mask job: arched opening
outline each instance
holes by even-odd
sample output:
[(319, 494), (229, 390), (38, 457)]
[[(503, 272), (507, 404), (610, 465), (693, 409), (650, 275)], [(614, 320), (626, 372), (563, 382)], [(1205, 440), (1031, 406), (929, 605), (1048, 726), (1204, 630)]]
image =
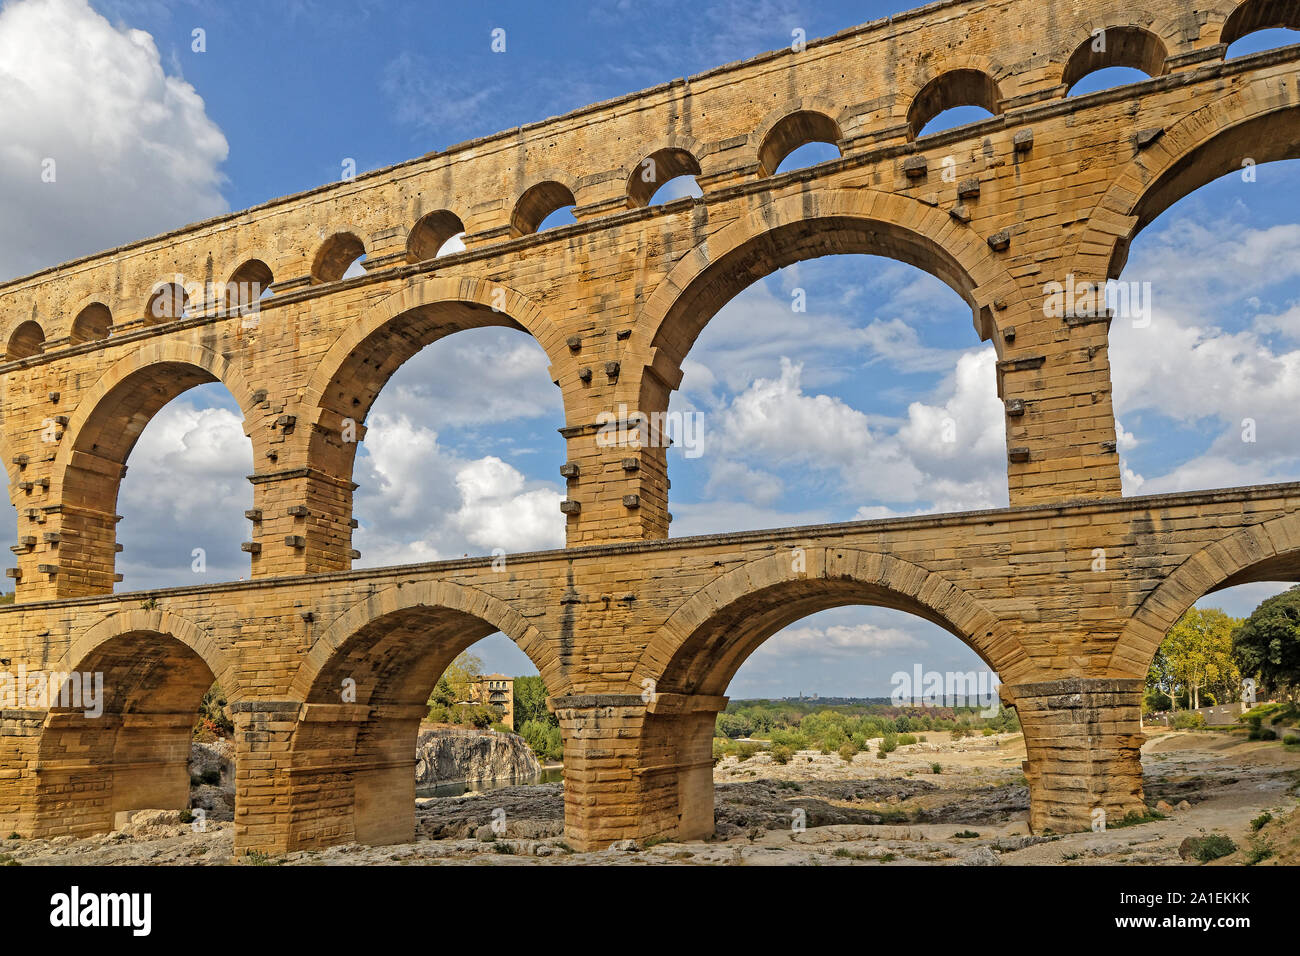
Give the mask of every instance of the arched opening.
[(768, 131), (759, 147), (759, 176), (767, 176), (837, 158), (841, 155), (839, 144), (842, 133), (837, 122), (825, 114), (811, 110), (799, 110), (784, 117)]
[(971, 332), (971, 306), (942, 281), (922, 270), (876, 255), (828, 255), (779, 269), (744, 289), (716, 313), (692, 344), (680, 384), (670, 399), (668, 422), (679, 430), (667, 452), (673, 536), (1008, 506), (1005, 410), (997, 394), (996, 351)]
[(572, 211), (576, 201), (571, 190), (563, 184), (553, 181), (544, 181), (528, 188), (520, 197), (511, 216), (512, 236), (522, 236), (574, 222)]
[[(242, 521), (235, 516), (251, 505), (251, 490), (243, 477), (252, 472), (252, 450), (247, 438), (233, 433), (243, 419), (236, 402), (228, 399), (213, 410), (211, 393), (199, 393), (199, 401), (184, 401), (164, 413), (164, 406), (191, 389), (218, 381), (211, 369), (184, 361), (164, 361), (132, 371), (105, 392), (85, 420), (65, 439), (71, 446), (61, 459), (63, 500), (61, 533), (50, 556), (57, 557), (58, 588), (63, 597), (114, 591), (116, 552), (131, 546), (122, 583), (131, 588), (228, 580), (247, 573), (248, 564), (238, 548)], [(118, 546), (119, 495), (129, 458), (147, 431), (145, 462), (137, 461), (124, 504), (131, 504), (122, 535), (123, 545)]]
[[(957, 615), (946, 615), (921, 595), (947, 584), (921, 584), (927, 573), (912, 565), (896, 579), (915, 578), (905, 590), (890, 584), (878, 556), (830, 549), (824, 554), (829, 568), (822, 573), (819, 554), (808, 553), (807, 574), (789, 573), (790, 555), (752, 562), (705, 589), (717, 609), (696, 626), (689, 623), (692, 609), (685, 606), (655, 638), (643, 662), (659, 661), (644, 739), (661, 764), (681, 768), (661, 784), (670, 807), (664, 821), (678, 839), (750, 836), (755, 826), (778, 844), (794, 819), (809, 828), (827, 824), (955, 823), (954, 831), (975, 825), (988, 840), (1024, 825), (1029, 797), (1019, 766), (1025, 755), (1014, 713), (1000, 705), (997, 673), (987, 653), (993, 644), (991, 619), (965, 598), (946, 605)], [(867, 849), (875, 837), (862, 831), (829, 840), (825, 853), (841, 856)], [(913, 848), (924, 859), (966, 855), (967, 846), (932, 833), (933, 844)], [(958, 782), (950, 775), (967, 771), (979, 760), (983, 779)], [(730, 585), (725, 578), (742, 574), (749, 585)], [(989, 810), (968, 815), (973, 801)]]
[(559, 431), (565, 419), (560, 394), (548, 377), (548, 357), (533, 338), (511, 328), (469, 328), (431, 342), (396, 370), (364, 416), (365, 430), (352, 473), (357, 485), (353, 512), (359, 526), (353, 533), (354, 544), (362, 556), (355, 566), (382, 566), (479, 554), (514, 553), (558, 547), (564, 545), (563, 485), (556, 472), (566, 453)]
[(237, 268), (227, 281), (222, 299), (224, 311), (228, 314), (243, 314), (256, 311), (260, 300), (272, 294), (273, 275), (269, 266), (260, 259), (250, 259)]
[(913, 139), (980, 120), (1000, 112), (1001, 93), (995, 80), (985, 72), (974, 69), (965, 68), (949, 71), (933, 78), (917, 93), (907, 111), (907, 121)]
[[(299, 680), (307, 680), (305, 718), (291, 742), (295, 761), (305, 768), (293, 784), (291, 799), (308, 798), (311, 806), (296, 814), (289, 840), (291, 849), (320, 845), (323, 832), (338, 840), (378, 845), (478, 835), (485, 823), (493, 827), (486, 837), (507, 842), (520, 836), (559, 839), (564, 829), (558, 724), (544, 714), (547, 689), (530, 660), (538, 650), (535, 633), (517, 629), (521, 619), (501, 623), (519, 635), (517, 641), (491, 634), (498, 628), (474, 613), (436, 604), (431, 596), (418, 603), (401, 597), (402, 608), (369, 620), (345, 636), (332, 629), (313, 652)], [(498, 826), (490, 824), (503, 798), (512, 806)], [(340, 721), (336, 713), (346, 687), (343, 709), (356, 712)], [(496, 669), (533, 671), (519, 680)], [(542, 757), (521, 735), (525, 724)], [(467, 653), (472, 647), (485, 658)]]
[(814, 166), (840, 158), (842, 154), (839, 147), (833, 143), (819, 141), (807, 143), (794, 149), (782, 160), (772, 175), (777, 175), (795, 170)]
[(114, 507), (123, 516), (117, 527), (119, 591), (244, 580), (250, 574), (250, 556), (241, 549), (249, 528), (244, 515), (254, 505), (253, 487), (247, 477), (255, 472), (252, 444), (243, 429), (243, 416), (238, 404), (223, 384), (208, 381), (176, 394), (149, 419), (128, 453)]
[(1293, 423), (1293, 411), (1300, 398), (1300, 343), (1296, 338), (1296, 301), (1300, 299), (1300, 275), (1293, 238), (1300, 223), (1300, 210), (1286, 199), (1300, 189), (1300, 143), (1300, 111), (1290, 109), (1242, 123), (1208, 139), (1157, 177), (1132, 209), (1138, 224), (1129, 243), (1120, 243), (1113, 258), (1106, 300), (1116, 314), (1110, 325), (1110, 357), (1124, 494), (1153, 494), (1290, 481), (1300, 478), (1300, 440)]
[(1147, 30), (1131, 26), (1115, 26), (1096, 31), (1077, 48), (1068, 61), (1062, 76), (1062, 82), (1068, 95), (1081, 95), (1163, 74), (1167, 50), (1159, 37)]
[(629, 178), (627, 187), (629, 207), (634, 208), (672, 201), (689, 195), (697, 197), (703, 195), (694, 179), (701, 171), (698, 161), (686, 150), (668, 147), (657, 151), (639, 162)]
[(685, 285), (658, 325), (651, 343), (684, 372), (672, 394), (645, 391), (641, 409), (667, 408), (665, 423), (672, 445), (661, 451), (672, 484), (669, 496), (673, 535), (891, 517), (921, 511), (954, 511), (1007, 506), (1006, 413), (997, 395), (996, 350), (963, 330), (975, 319), (970, 275), (948, 250), (931, 243), (921, 232), (847, 215), (814, 215), (758, 232), (732, 249), (714, 243), (714, 261)]
[[(42, 732), (39, 751), (41, 764), (33, 835), (60, 834), (87, 836), (128, 826), (134, 810), (179, 811), (165, 820), (188, 827), (192, 820), (191, 745), (202, 703), (216, 679), (211, 667), (197, 652), (171, 634), (142, 629), (129, 631), (103, 641), (75, 664)], [(204, 809), (204, 826), (233, 818), (233, 763), (215, 782), (229, 784), (229, 807)]]
[(464, 249), (463, 243), (458, 240), (466, 231), (460, 218), (448, 210), (436, 210), (421, 217), (413, 227), (408, 238), (407, 249), (407, 261), (413, 263), (431, 259)]
[(1280, 48), (1300, 43), (1300, 29), (1294, 28), (1267, 28), (1250, 33), (1235, 41), (1225, 50), (1225, 60), (1233, 59)]
[(72, 324), (70, 335), (70, 341), (73, 345), (106, 339), (110, 335), (112, 326), (112, 317), (109, 307), (97, 302), (89, 304), (79, 312)]
[(384, 315), (339, 358), (321, 392), (320, 421), (332, 426), (314, 429), (309, 456), (314, 468), (359, 485), (347, 517), (354, 515), (359, 526), (353, 534), (362, 565), (375, 566), (563, 546), (563, 516), (558, 508), (564, 492), (555, 472), (565, 453), (558, 430), (564, 420), (560, 391), (550, 381), (548, 356), (506, 306), (495, 312), (488, 303), (436, 300), (393, 316)]
[(40, 324), (33, 320), (27, 320), (18, 325), (10, 335), (5, 354), (6, 360), (11, 361), (38, 355), (44, 350), (45, 334)]
[(189, 303), (187, 291), (178, 283), (159, 283), (155, 287), (145, 308), (145, 325), (155, 325), (177, 320), (187, 317)]
[[(1285, 806), (1300, 768), (1300, 713), (1293, 694), (1300, 681), (1300, 644), (1294, 623), (1300, 619), (1300, 554), (1294, 551), (1257, 549), (1253, 555), (1268, 554), (1244, 567), (1232, 567), (1247, 554), (1235, 551), (1215, 568), (1224, 578), (1188, 606), (1188, 586), (1196, 582), (1194, 594), (1204, 588), (1206, 564), (1192, 570), (1196, 556), (1174, 572), (1140, 608), (1121, 640), (1114, 662), (1135, 670), (1144, 666), (1142, 773), (1150, 820), (1173, 817), (1182, 825), (1175, 839), (1195, 831), (1215, 836), (1217, 842), (1190, 846), (1199, 861), (1229, 855), (1229, 862), (1254, 862), (1272, 855), (1288, 837), (1270, 822), (1280, 806)], [(1223, 544), (1264, 537), (1259, 529), (1248, 529)]]
[(323, 242), (316, 255), (311, 268), (311, 278), (314, 283), (335, 282), (359, 274), (358, 269), (365, 270), (360, 265), (366, 254), (364, 242), (351, 232), (340, 232), (332, 235)]
[(1218, 42), (1228, 45), (1225, 58), (1241, 56), (1300, 42), (1300, 9), (1287, 0), (1243, 0), (1226, 20)]

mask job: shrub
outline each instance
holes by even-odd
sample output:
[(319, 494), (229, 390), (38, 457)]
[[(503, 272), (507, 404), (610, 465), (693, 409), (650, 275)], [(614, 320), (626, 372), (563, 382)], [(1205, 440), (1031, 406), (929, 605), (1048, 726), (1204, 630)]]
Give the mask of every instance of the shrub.
[(877, 758), (882, 759), (887, 759), (888, 752), (882, 749), (877, 749), (876, 754)]
[(1272, 814), (1266, 811), (1252, 820), (1250, 824), (1252, 831), (1258, 831), (1263, 828), (1266, 824), (1272, 820)]
[[(447, 722), (461, 727), (484, 730), (499, 722), (500, 716), (495, 708), (489, 705), (471, 704), (458, 703), (444, 709)], [(430, 705), (430, 720), (435, 708), (441, 705)]]
[(787, 747), (793, 751), (808, 749), (811, 745), (810, 739), (803, 733), (797, 730), (788, 728), (779, 728), (772, 730), (770, 738), (773, 744)]
[(775, 763), (783, 765), (787, 764), (793, 755), (793, 751), (789, 747), (782, 745), (777, 745), (772, 748), (770, 752), (770, 756)]
[(1271, 740), (1276, 739), (1276, 733), (1271, 729), (1262, 727), (1262, 715), (1250, 715), (1248, 719), (1249, 729), (1248, 738), (1251, 740)]
[(533, 751), (540, 761), (557, 761), (563, 758), (563, 739), (559, 727), (540, 720), (527, 720), (519, 730), (519, 734)]
[(1211, 834), (1200, 841), (1193, 854), (1199, 862), (1208, 862), (1226, 856), (1236, 851), (1237, 846), (1228, 836), (1220, 834)]
[(1175, 717), (1172, 725), (1174, 729), (1193, 730), (1200, 730), (1205, 728), (1205, 719), (1203, 714), (1195, 713), (1180, 713)]
[(879, 745), (878, 752), (884, 754), (892, 752), (896, 750), (898, 746), (898, 736), (892, 732), (884, 734)]
[(940, 763), (936, 762), (931, 764), (931, 772), (936, 775), (942, 773), (942, 768)]
[(1119, 821), (1107, 821), (1107, 829), (1116, 829), (1148, 823), (1153, 821), (1165, 819), (1165, 814), (1149, 807), (1143, 813), (1136, 810), (1131, 810), (1127, 813)]
[(1286, 746), (1293, 747), (1300, 746), (1300, 736), (1293, 734), (1288, 734), (1283, 739), (1283, 744)]
[(856, 745), (850, 742), (846, 742), (840, 747), (838, 752), (840, 757), (847, 763), (851, 763), (854, 757), (858, 752)]
[(1245, 865), (1255, 865), (1273, 855), (1273, 849), (1270, 843), (1260, 834), (1254, 834), (1250, 840), (1250, 846), (1245, 855)]
[(746, 761), (756, 754), (762, 749), (759, 744), (746, 742), (735, 744), (732, 751), (740, 762)]
[(260, 866), (281, 865), (284, 861), (264, 852), (255, 850), (249, 850), (245, 855), (240, 858), (240, 861), (248, 865)]
[(227, 700), (219, 683), (214, 682), (205, 693), (200, 703), (198, 719), (193, 730), (193, 736), (197, 739), (208, 740), (233, 734), (234, 726), (226, 711)]
[(917, 737), (911, 734), (902, 734), (898, 736), (897, 741), (899, 746), (905, 746), (917, 743)]

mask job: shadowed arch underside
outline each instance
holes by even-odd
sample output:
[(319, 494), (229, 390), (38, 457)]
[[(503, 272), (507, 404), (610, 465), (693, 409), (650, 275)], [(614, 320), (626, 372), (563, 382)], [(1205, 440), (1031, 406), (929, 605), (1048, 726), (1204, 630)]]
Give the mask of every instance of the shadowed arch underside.
[(1076, 274), (1118, 279), (1126, 264), (1132, 240), (1171, 205), (1220, 177), (1234, 172), (1258, 178), (1267, 174), (1256, 168), (1266, 163), (1300, 157), (1300, 104), (1279, 101), (1250, 86), (1230, 92), (1184, 119), (1133, 160), (1108, 190), (1079, 245), (1081, 252)]
[[(294, 814), (291, 844), (300, 848), (321, 845), (341, 832), (370, 845), (409, 842), (415, 834), (415, 740), (436, 682), (457, 655), (498, 629), (511, 638), (549, 680), (548, 687), (558, 686), (554, 660), (539, 633), (516, 612), (484, 592), (443, 583), (433, 582), (389, 589), (355, 605), (330, 626), (314, 644), (293, 683), (305, 700), (292, 741), (293, 786), (289, 796), (291, 804), (306, 803), (312, 808)], [(328, 805), (320, 808), (320, 793), (330, 794)]]
[[(119, 825), (125, 812), (141, 809), (184, 809), (189, 806), (190, 778), (188, 767), (192, 732), (201, 699), (215, 680), (214, 669), (190, 644), (168, 632), (132, 627), (136, 624), (185, 625), (157, 614), (149, 620), (135, 620), (101, 641), (68, 667), (68, 671), (103, 688), (92, 710), (89, 697), (63, 699), (48, 714), (41, 735), (33, 833), (64, 832), (81, 835), (105, 832)], [(214, 661), (218, 670), (225, 666), (219, 654)]]
[(987, 609), (939, 575), (886, 554), (838, 548), (793, 548), (738, 566), (702, 589), (678, 609), (649, 643), (633, 675), (640, 685), (655, 691), (641, 732), (646, 761), (671, 766), (675, 773), (663, 779), (644, 781), (646, 803), (667, 807), (656, 825), (682, 839), (702, 839), (713, 832), (713, 767), (711, 745), (717, 711), (726, 705), (726, 686), (749, 655), (779, 630), (812, 613), (848, 604), (868, 604), (910, 612), (939, 625), (962, 640), (1005, 680), (1030, 666), (1019, 643)]
[(1202, 549), (1187, 559), (1148, 593), (1121, 633), (1110, 659), (1109, 674), (1126, 677), (1144, 677), (1160, 645), (1179, 618), (1206, 594), (1226, 588), (1254, 582), (1300, 582), (1300, 513), (1290, 513), (1236, 532)]
[(1068, 91), (1086, 76), (1099, 70), (1115, 67), (1125, 67), (1137, 69), (1151, 77), (1162, 74), (1167, 54), (1165, 44), (1149, 30), (1132, 26), (1116, 26), (1104, 29), (1100, 35), (1095, 35), (1082, 42), (1071, 57), (1062, 75), (1062, 83)]
[(1243, 0), (1232, 12), (1224, 24), (1219, 39), (1220, 44), (1231, 45), (1239, 39), (1257, 31), (1274, 28), (1285, 28), (1300, 30), (1300, 7), (1291, 0)]

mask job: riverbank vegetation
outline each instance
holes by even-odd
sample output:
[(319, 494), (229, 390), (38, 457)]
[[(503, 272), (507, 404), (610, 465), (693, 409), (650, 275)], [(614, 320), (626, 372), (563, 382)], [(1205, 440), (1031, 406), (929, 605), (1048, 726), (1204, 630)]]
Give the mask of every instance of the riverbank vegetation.
[(879, 699), (837, 699), (835, 703), (803, 700), (755, 700), (731, 702), (715, 721), (714, 759), (733, 754), (743, 760), (761, 752), (769, 752), (774, 761), (785, 764), (797, 751), (815, 750), (825, 754), (837, 753), (847, 761), (858, 753), (874, 750), (882, 759), (899, 747), (917, 743), (932, 735), (945, 740), (1020, 730), (1017, 718), (1013, 709), (999, 706), (996, 714), (988, 715), (982, 708), (899, 707)]
[[(1172, 627), (1157, 652), (1147, 674), (1143, 708), (1146, 713), (1174, 712), (1243, 701), (1244, 681), (1252, 679), (1257, 697), (1273, 698), (1294, 708), (1300, 685), (1300, 585), (1265, 600), (1245, 619), (1235, 618), (1216, 608), (1190, 608)], [(1172, 726), (1194, 730), (1197, 714), (1175, 715)], [(1254, 732), (1261, 730), (1252, 721), (1253, 713), (1241, 716)]]

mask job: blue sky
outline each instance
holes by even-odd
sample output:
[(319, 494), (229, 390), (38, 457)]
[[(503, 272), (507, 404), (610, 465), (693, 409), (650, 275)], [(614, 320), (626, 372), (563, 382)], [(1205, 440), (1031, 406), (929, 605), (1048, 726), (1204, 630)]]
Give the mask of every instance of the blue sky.
[[(8, 276), (337, 179), (346, 158), (365, 171), (785, 45), (796, 26), (815, 38), (904, 8), (893, 4), (741, 2), (568, 4), (287, 3), (13, 0), (0, 7), (0, 75), (26, 96), (0, 96), (0, 206), (25, 227), (0, 238), (0, 274)], [(691, 353), (672, 408), (703, 413), (703, 455), (671, 454), (673, 535), (1007, 505), (1003, 416), (995, 394), (992, 350), (976, 339), (968, 307), (943, 283), (908, 266), (868, 256), (836, 256), (787, 268), (746, 289), (709, 324)], [(1300, 478), (1300, 202), (1300, 161), (1260, 167), (1253, 183), (1231, 175), (1173, 206), (1135, 241), (1123, 280), (1150, 284), (1154, 319), (1148, 329), (1115, 324), (1111, 351), (1126, 493), (1174, 491)], [(495, 329), (460, 333), (425, 350), (399, 370), (375, 404), (357, 470), (357, 545), (369, 566), (561, 545), (561, 407), (541, 350), (521, 333)], [(232, 399), (214, 384), (185, 393), (151, 422), (132, 457), (121, 495), (124, 589), (230, 580), (247, 574), (242, 511), (251, 505), (252, 454)], [(731, 696), (886, 695), (894, 670), (973, 670), (978, 662), (954, 637), (917, 618), (875, 608), (841, 608), (808, 618), (769, 641), (740, 669)], [(533, 668), (499, 635), (476, 646), (489, 668), (517, 674)], [(23, 179), (24, 164), (46, 154), (60, 158), (61, 186), (41, 193)], [(1256, 584), (1207, 600), (1242, 615), (1279, 586)], [(1094, 75), (1075, 90), (1081, 93), (1124, 77)], [(190, 570), (195, 546), (207, 551), (206, 573)], [(506, 52), (490, 50), (495, 28), (505, 29)], [(1256, 422), (1256, 441), (1240, 440), (1246, 418)], [(784, 165), (822, 159), (812, 147)], [(804, 292), (806, 312), (791, 311), (796, 289)], [(971, 121), (969, 108), (935, 122)], [(204, 30), (205, 52), (193, 51), (195, 29)], [(10, 537), (14, 513), (0, 508)]]

